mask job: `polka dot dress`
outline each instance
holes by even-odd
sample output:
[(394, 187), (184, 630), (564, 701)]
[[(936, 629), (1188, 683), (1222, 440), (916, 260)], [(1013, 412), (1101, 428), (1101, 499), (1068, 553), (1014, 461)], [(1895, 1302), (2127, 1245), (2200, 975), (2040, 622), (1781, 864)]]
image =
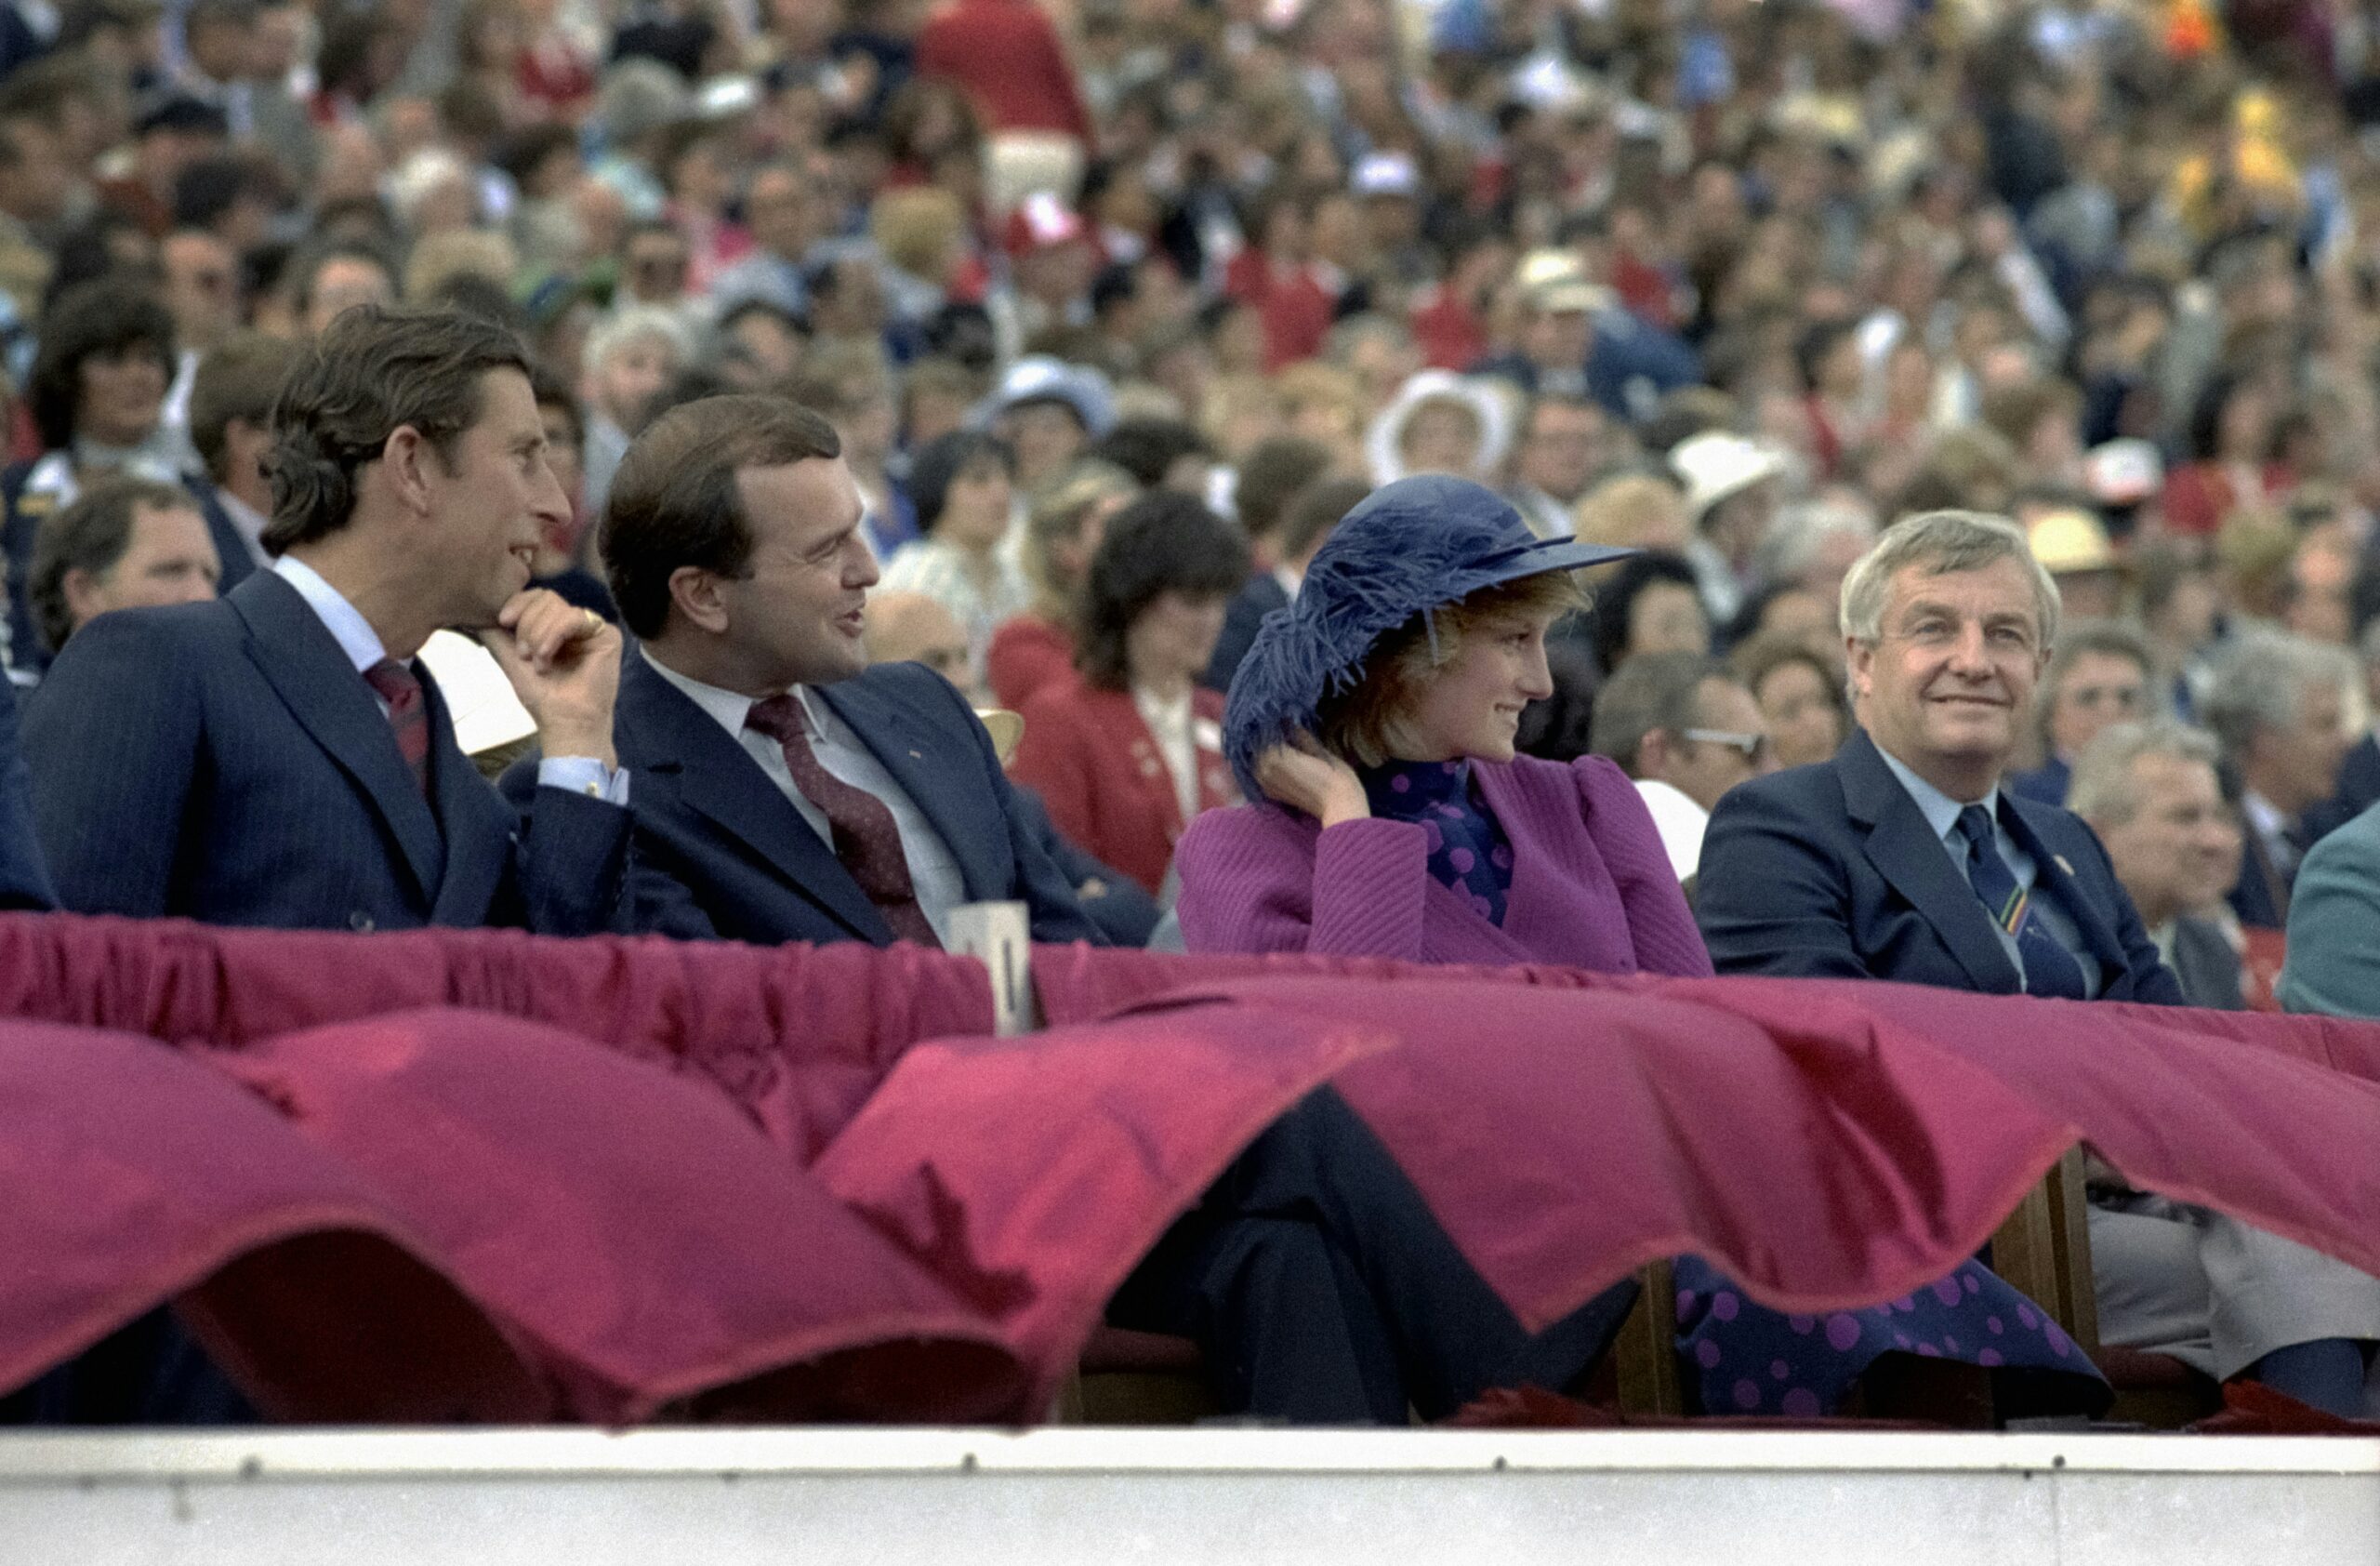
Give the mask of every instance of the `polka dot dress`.
[(1513, 873), (1514, 853), (1501, 828), (1479, 800), (1468, 761), (1438, 763), (1391, 763), (1365, 774), (1364, 781), (1370, 808), (1375, 817), (1418, 823), (1423, 827), (1429, 846), (1428, 869), (1432, 877), (1468, 899), (1474, 911), (1493, 924), (1502, 925)]
[(2047, 1313), (1992, 1272), (1973, 1261), (1907, 1296), (1868, 1308), (1818, 1315), (1787, 1315), (1763, 1307), (1701, 1258), (1685, 1255), (1674, 1262), (1680, 1371), (1697, 1385), (1703, 1412), (1813, 1417), (1835, 1413), (1855, 1381), (1879, 1355), (1893, 1351), (1983, 1366), (2045, 1370), (2099, 1380), (2096, 1369)]

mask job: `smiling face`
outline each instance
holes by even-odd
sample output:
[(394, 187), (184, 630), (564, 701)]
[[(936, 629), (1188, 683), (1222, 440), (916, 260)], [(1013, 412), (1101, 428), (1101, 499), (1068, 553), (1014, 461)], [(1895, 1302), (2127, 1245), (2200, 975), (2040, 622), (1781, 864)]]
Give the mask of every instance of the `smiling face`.
[(75, 410), (75, 432), (103, 444), (126, 446), (139, 444), (155, 429), (169, 381), (162, 347), (136, 343), (118, 352), (94, 353), (84, 359), (79, 368), (80, 392)]
[(493, 628), (502, 605), (529, 583), (541, 541), (569, 520), (569, 503), (549, 461), (544, 422), (526, 377), (514, 368), (485, 371), (480, 381), (480, 417), (454, 441), (443, 460), (433, 449), (423, 456), (430, 533), (421, 580), (438, 584), (445, 601), (436, 623), (472, 629)]
[(1527, 703), (1553, 695), (1554, 683), (1546, 662), (1545, 636), (1558, 610), (1515, 610), (1490, 617), (1465, 630), (1452, 657), (1431, 675), (1390, 728), (1392, 752), (1397, 760), (1423, 762), (1473, 758), (1492, 763), (1513, 760), (1519, 720)]
[(1980, 800), (2006, 766), (2045, 658), (2031, 577), (2024, 563), (2005, 556), (1980, 569), (1935, 575), (1919, 564), (1905, 565), (1891, 577), (1877, 642), (1852, 641), (1848, 649), (1857, 715), (1878, 747), (1957, 800)]
[(2096, 820), (2091, 823), (2107, 848), (2117, 875), (2146, 922), (2153, 927), (2176, 914), (2214, 908), (2237, 877), (2242, 846), (2240, 828), (2223, 798), (2212, 765), (2177, 755), (2150, 752), (2135, 757), (2129, 767), (2134, 813), (2120, 824)]
[(864, 506), (847, 463), (839, 458), (811, 458), (777, 466), (740, 469), (735, 480), (755, 544), (743, 577), (721, 583), (720, 600), (727, 614), (726, 638), (734, 644), (753, 691), (779, 691), (798, 683), (829, 683), (859, 673), (868, 663), (865, 634), (866, 591), (879, 576), (859, 530)]

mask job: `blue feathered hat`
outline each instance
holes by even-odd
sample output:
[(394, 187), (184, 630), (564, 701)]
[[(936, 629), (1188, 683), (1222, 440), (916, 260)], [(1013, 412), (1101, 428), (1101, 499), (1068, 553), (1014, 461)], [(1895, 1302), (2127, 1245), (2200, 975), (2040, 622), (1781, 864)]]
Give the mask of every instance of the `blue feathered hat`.
[(1397, 480), (1376, 490), (1349, 511), (1314, 559), (1292, 604), (1267, 616), (1231, 683), (1224, 723), (1224, 749), (1247, 799), (1263, 799), (1252, 771), (1257, 756), (1298, 731), (1313, 732), (1325, 697), (1355, 686), (1374, 643), (1418, 615), (1460, 601), (1479, 590), (1545, 572), (1578, 569), (1633, 555), (1635, 550), (1592, 545), (1569, 538), (1538, 539), (1511, 503), (1478, 483), (1450, 476), (1422, 475)]

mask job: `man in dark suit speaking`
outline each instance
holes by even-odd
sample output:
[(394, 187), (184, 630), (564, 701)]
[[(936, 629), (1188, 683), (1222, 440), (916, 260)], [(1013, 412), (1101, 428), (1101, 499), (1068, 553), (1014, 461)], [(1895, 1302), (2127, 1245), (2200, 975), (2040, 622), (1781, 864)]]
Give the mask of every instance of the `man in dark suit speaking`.
[(1873, 977), (1977, 991), (2180, 1003), (2183, 996), (2090, 829), (2068, 811), (2015, 796), (2001, 786), (2058, 626), (2058, 593), (2012, 523), (1975, 513), (1943, 511), (1898, 522), (1846, 577), (1842, 604), (1856, 716), (1860, 725), (1831, 761), (1746, 782), (1719, 802), (1705, 837), (1698, 917), (1718, 971), (1787, 976)]
[[(294, 367), (274, 414), (273, 513), (264, 539), (278, 560), (221, 600), (102, 616), (74, 636), (24, 716), (36, 828), (63, 907), (76, 911), (191, 918), (225, 924), (352, 930), (503, 923), (563, 935), (602, 931), (619, 918), (629, 823), (610, 739), (619, 635), (548, 591), (525, 591), (541, 528), (566, 510), (529, 386), (525, 352), (505, 329), (455, 313), (395, 313), (367, 308), (343, 314)], [(446, 704), (413, 656), (437, 628), (479, 630), (542, 731), (547, 760), (532, 809), (517, 814), (483, 781), (456, 745)]]
[(624, 459), (609, 498), (600, 542), (616, 604), (640, 644), (621, 672), (618, 746), (637, 794), (640, 926), (667, 935), (774, 943), (791, 940), (941, 943), (956, 906), (987, 900), (1023, 900), (1037, 941), (1099, 940), (1064, 879), (1023, 822), (988, 737), (955, 688), (920, 664), (869, 665), (863, 637), (866, 594), (879, 576), (859, 529), (863, 506), (831, 425), (783, 399), (731, 395), (685, 404), (645, 431)]

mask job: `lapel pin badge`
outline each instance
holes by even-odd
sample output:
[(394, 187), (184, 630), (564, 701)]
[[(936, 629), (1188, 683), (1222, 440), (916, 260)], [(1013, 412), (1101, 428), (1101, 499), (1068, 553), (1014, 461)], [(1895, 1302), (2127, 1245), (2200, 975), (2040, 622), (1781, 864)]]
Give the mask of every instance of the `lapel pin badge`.
[(2063, 855), (2054, 855), (2053, 859), (2061, 870), (2069, 877), (2076, 873), (2071, 865)]

